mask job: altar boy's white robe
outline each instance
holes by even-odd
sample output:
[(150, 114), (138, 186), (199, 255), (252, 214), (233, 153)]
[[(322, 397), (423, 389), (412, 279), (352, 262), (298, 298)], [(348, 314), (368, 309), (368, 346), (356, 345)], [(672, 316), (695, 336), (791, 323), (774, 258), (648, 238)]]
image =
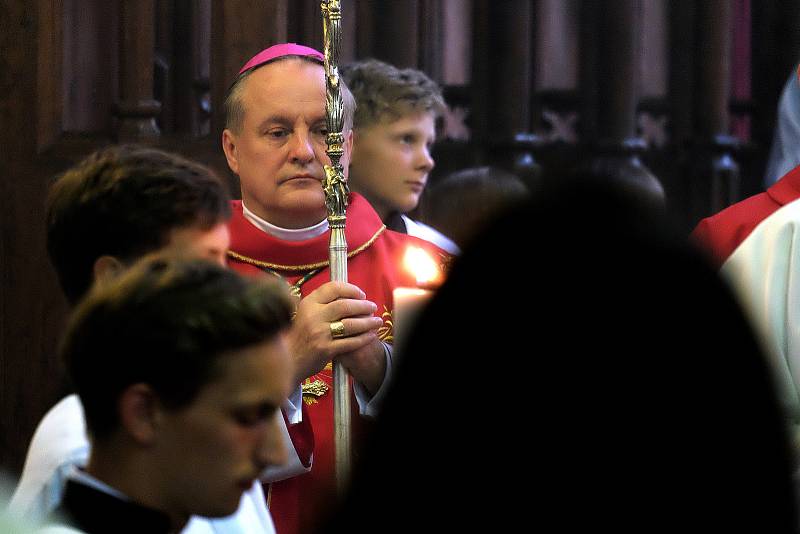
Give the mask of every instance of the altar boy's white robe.
[(800, 451), (800, 200), (785, 205), (759, 224), (734, 252), (723, 265), (720, 272), (730, 283), (759, 335), (772, 368), (778, 396), (788, 418), (795, 450)]

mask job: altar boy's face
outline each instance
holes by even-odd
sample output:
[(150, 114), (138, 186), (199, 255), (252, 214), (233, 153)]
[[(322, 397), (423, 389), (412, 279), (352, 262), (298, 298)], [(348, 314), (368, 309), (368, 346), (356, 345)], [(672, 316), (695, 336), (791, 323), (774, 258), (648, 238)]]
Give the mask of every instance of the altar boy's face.
[(219, 358), (216, 377), (203, 387), (190, 405), (173, 411), (163, 410), (157, 444), (164, 486), (170, 488), (165, 494), (166, 506), (172, 513), (187, 517), (193, 515), (216, 517), (229, 515), (236, 511), (243, 493), (251, 488), (266, 467), (285, 463), (287, 455), (282, 439), (280, 405), (291, 392), (293, 371), (292, 363), (282, 336), (277, 336), (267, 342), (229, 353)]

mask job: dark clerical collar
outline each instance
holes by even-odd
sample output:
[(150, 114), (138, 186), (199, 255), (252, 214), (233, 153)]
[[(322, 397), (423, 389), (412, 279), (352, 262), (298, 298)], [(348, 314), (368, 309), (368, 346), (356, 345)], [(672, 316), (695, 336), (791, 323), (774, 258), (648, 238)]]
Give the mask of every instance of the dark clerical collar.
[(407, 234), (407, 228), (402, 216), (398, 211), (388, 215), (384, 223), (388, 229), (395, 231), (400, 233)]
[(166, 534), (172, 531), (170, 518), (167, 514), (141, 505), (131, 501), (122, 499), (76, 480), (68, 480), (61, 504), (53, 513), (51, 520), (57, 523), (64, 522), (89, 534), (103, 534), (108, 533), (131, 534), (138, 533)]

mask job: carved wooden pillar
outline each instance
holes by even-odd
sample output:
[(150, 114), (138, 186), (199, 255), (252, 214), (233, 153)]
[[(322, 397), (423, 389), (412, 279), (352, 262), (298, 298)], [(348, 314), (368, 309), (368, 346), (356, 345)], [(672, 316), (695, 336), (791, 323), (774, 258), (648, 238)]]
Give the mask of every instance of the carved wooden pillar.
[(697, 147), (703, 161), (707, 162), (706, 180), (710, 179), (708, 197), (710, 213), (716, 212), (738, 200), (740, 184), (739, 167), (731, 155), (739, 143), (729, 135), (729, 103), (731, 91), (731, 49), (732, 13), (730, 0), (707, 0), (697, 3), (696, 10), (698, 38), (696, 73), (697, 87), (695, 98), (694, 124), (698, 143)]
[(143, 0), (135, 2), (123, 1), (119, 3), (120, 15), (120, 78), (119, 91), (120, 99), (116, 106), (116, 114), (118, 118), (117, 136), (120, 141), (131, 141), (157, 137), (160, 133), (155, 121), (162, 105), (153, 98), (154, 46), (154, 0)]
[(419, 37), (418, 68), (422, 70), (433, 79), (441, 82), (443, 78), (443, 51), (444, 47), (442, 41), (444, 33), (444, 7), (441, 0), (420, 0), (418, 16), (419, 22)]
[(489, 0), (475, 0), (473, 18), (475, 24), (472, 61), (474, 138), (480, 144), (487, 147), (486, 162), (512, 170), (532, 185), (539, 179), (540, 169), (533, 156), (541, 140), (531, 132), (529, 96), (532, 88), (533, 42), (533, 3), (529, 0), (511, 0), (500, 2)]
[(211, 137), (220, 135), (224, 126), (224, 114), (223, 103), (228, 89), (235, 79), (239, 70), (249, 58), (268, 46), (286, 41), (288, 24), (287, 17), (289, 0), (266, 0), (258, 2), (243, 0), (212, 1), (211, 56), (212, 122)]
[(670, 130), (672, 143), (677, 149), (686, 145), (693, 139), (692, 126), (692, 119), (693, 111), (692, 107), (694, 87), (693, 67), (695, 50), (695, 27), (694, 4), (693, 0), (672, 0), (669, 5), (669, 40), (670, 44), (669, 67), (669, 80)]
[(63, 51), (60, 31), (55, 28), (62, 22), (62, 5), (60, 1), (24, 2), (0, 0), (0, 134), (0, 195), (3, 207), (0, 211), (0, 470), (13, 480), (22, 467), (26, 450), (37, 423), (45, 412), (58, 399), (61, 364), (55, 356), (58, 338), (65, 316), (63, 300), (46, 256), (44, 200), (51, 176), (64, 169), (43, 163), (44, 157), (41, 152), (58, 132), (60, 104), (46, 99), (60, 98), (60, 63)]
[[(320, 0), (291, 0), (288, 4), (288, 25), (287, 40), (316, 48), (321, 51), (323, 50), (323, 27)], [(341, 65), (355, 60), (356, 40), (356, 21), (357, 17), (356, 0), (341, 0), (342, 24), (341, 30), (342, 34), (341, 47)]]
[(199, 137), (210, 133), (211, 111), (210, 77), (211, 31), (211, 0), (203, 0), (193, 3), (192, 16), (192, 93), (193, 97), (192, 132)]
[[(356, 6), (357, 0), (341, 0), (341, 7), (343, 15), (341, 29), (342, 36), (341, 43), (341, 60), (343, 64), (353, 61), (358, 58), (356, 57), (357, 37), (357, 10)], [(320, 25), (322, 24), (320, 19)]]
[(696, 131), (702, 137), (707, 138), (728, 133), (729, 122), (728, 103), (730, 92), (730, 43), (731, 19), (730, 4), (728, 0), (707, 0), (697, 4), (699, 25), (698, 32), (698, 91), (695, 97), (696, 107)]
[(442, 77), (443, 84), (459, 86), (464, 86), (470, 83), (470, 70), (472, 50), (472, 7), (458, 0), (445, 0), (442, 6), (442, 27), (443, 35), (441, 44), (443, 56)]
[(534, 90), (531, 101), (531, 123), (533, 131), (542, 132), (543, 137), (549, 142), (561, 142), (573, 144), (577, 142), (577, 134), (575, 128), (578, 118), (577, 82), (578, 78), (578, 0), (539, 0), (535, 5), (535, 55)]
[(418, 17), (421, 0), (405, 0), (382, 2), (362, 1), (358, 3), (357, 12), (357, 58), (373, 57), (402, 68), (407, 67), (419, 68), (419, 24)]
[(583, 102), (584, 134), (587, 141), (593, 141), (598, 150), (591, 166), (598, 172), (606, 173), (623, 183), (636, 186), (646, 194), (663, 199), (663, 188), (656, 178), (641, 162), (639, 155), (646, 147), (643, 141), (636, 137), (636, 109), (638, 101), (636, 86), (640, 36), (640, 0), (603, 0), (582, 5), (582, 20)]
[[(321, 4), (319, 0), (292, 0), (288, 5), (288, 29), (287, 40), (291, 42), (295, 42), (316, 48), (322, 52), (323, 46)], [(343, 18), (349, 14), (345, 11), (347, 6), (342, 6), (343, 10)]]
[(597, 89), (600, 103), (597, 109), (598, 119), (598, 138), (600, 142), (617, 146), (635, 136), (635, 112), (637, 101), (637, 93), (635, 88), (638, 47), (639, 20), (637, 16), (639, 0), (610, 0), (601, 2), (598, 18), (600, 35), (598, 64), (599, 68)]
[(206, 0), (199, 1), (179, 0), (172, 2), (159, 2), (156, 26), (156, 50), (155, 93), (156, 99), (161, 101), (163, 107), (159, 123), (163, 133), (199, 135), (205, 123), (207, 128), (208, 116), (203, 120), (202, 113), (203, 85), (208, 92), (208, 60), (210, 44), (210, 2)]

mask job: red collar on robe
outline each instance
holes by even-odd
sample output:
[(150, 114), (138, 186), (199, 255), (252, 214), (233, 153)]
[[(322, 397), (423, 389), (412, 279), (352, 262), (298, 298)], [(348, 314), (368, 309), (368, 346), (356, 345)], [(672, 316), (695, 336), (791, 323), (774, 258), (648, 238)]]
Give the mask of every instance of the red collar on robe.
[[(232, 201), (232, 215), (229, 225), (231, 240), (230, 252), (234, 258), (238, 255), (259, 261), (274, 264), (271, 268), (281, 271), (286, 270), (308, 270), (329, 262), (329, 231), (310, 239), (298, 241), (286, 241), (270, 235), (255, 226), (244, 217), (241, 201)], [(365, 198), (352, 192), (346, 214), (347, 218), (345, 232), (349, 256), (366, 248), (385, 230), (385, 226), (377, 214)]]
[(791, 170), (781, 179), (767, 189), (767, 194), (780, 205), (784, 205), (800, 198), (800, 165)]
[(692, 233), (691, 239), (708, 253), (713, 265), (717, 268), (721, 267), (730, 256), (759, 224), (783, 206), (800, 198), (800, 165), (791, 170), (765, 192), (760, 193), (734, 204), (715, 214), (700, 221)]

